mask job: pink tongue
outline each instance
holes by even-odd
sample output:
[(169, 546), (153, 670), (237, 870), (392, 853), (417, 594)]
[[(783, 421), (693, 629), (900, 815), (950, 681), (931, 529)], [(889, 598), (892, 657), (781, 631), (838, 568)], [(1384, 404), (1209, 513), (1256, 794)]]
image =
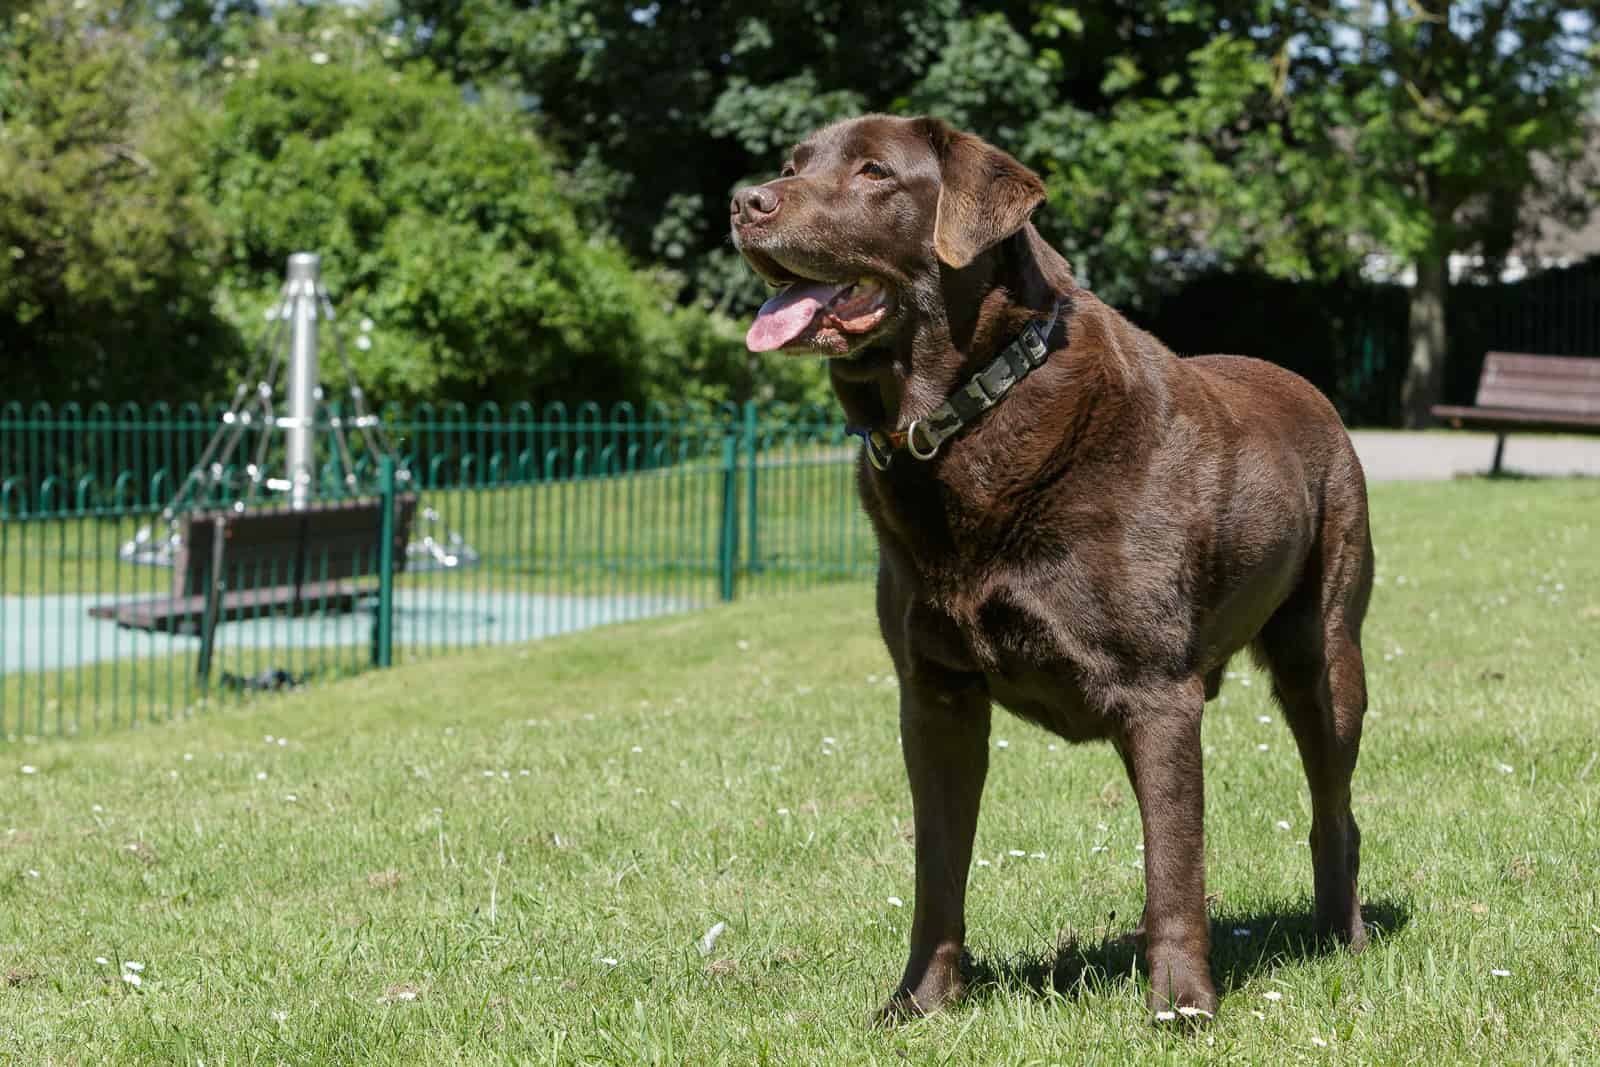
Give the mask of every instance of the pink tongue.
[(770, 299), (762, 306), (747, 333), (747, 348), (753, 352), (764, 352), (778, 349), (792, 342), (804, 332), (821, 309), (847, 285), (841, 284), (796, 282)]

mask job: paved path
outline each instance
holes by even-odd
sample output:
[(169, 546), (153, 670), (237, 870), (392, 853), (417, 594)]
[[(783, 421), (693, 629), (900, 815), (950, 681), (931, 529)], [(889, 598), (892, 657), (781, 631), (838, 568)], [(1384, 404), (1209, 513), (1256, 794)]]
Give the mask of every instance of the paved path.
[[(1493, 434), (1450, 432), (1354, 431), (1351, 435), (1369, 481), (1442, 480), (1462, 475), (1486, 474), (1492, 462), (1495, 439)], [(1503, 466), (1506, 473), (1548, 476), (1579, 474), (1600, 477), (1600, 436), (1586, 437), (1512, 433), (1507, 440)]]

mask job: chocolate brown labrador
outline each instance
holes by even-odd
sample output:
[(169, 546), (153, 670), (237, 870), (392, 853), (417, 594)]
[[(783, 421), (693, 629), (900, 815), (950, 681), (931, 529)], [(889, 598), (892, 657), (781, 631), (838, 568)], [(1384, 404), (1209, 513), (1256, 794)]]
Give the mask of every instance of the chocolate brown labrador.
[[(961, 996), (965, 898), (994, 703), (1070, 741), (1109, 740), (1121, 756), (1141, 810), (1147, 875), (1143, 935), (1155, 1018), (1205, 1018), (1215, 1011), (1204, 881), (1201, 717), (1231, 655), (1248, 646), (1268, 671), (1309, 779), (1313, 810), (1310, 838), (1317, 930), (1359, 948), (1366, 940), (1357, 895), (1359, 833), (1349, 803), (1366, 699), (1360, 632), (1374, 573), (1363, 472), (1336, 411), (1307, 381), (1270, 363), (1230, 355), (1181, 359), (1083, 288), (1028, 219), (1046, 198), (1041, 179), (1003, 151), (934, 119), (871, 115), (826, 127), (797, 146), (776, 180), (738, 191), (732, 203), (732, 237), (749, 264), (780, 292), (761, 309), (746, 339), (751, 350), (824, 355), (847, 421), (873, 433), (859, 463), (859, 492), (881, 548), (876, 610), (899, 680), (902, 742), (915, 810), (915, 906), (908, 964), (883, 1018), (935, 1011)], [(982, 372), (1007, 391), (952, 429), (944, 402)], [(1031, 362), (1011, 344), (1031, 327), (1046, 339)]]

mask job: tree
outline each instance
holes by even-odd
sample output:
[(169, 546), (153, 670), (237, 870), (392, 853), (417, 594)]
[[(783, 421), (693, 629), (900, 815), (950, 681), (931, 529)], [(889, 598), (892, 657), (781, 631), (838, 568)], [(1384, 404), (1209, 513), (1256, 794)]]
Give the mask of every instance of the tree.
[(1409, 411), (1414, 421), (1427, 411), (1442, 363), (1444, 265), (1453, 250), (1495, 255), (1518, 228), (1529, 196), (1557, 188), (1584, 135), (1582, 108), (1595, 87), (1594, 17), (1582, 0), (1336, 0), (1326, 8), (1269, 0), (1122, 0), (1083, 6), (1046, 2), (818, 3), (782, 6), (703, 0), (644, 6), (601, 0), (397, 0), (413, 46), (465, 82), (513, 85), (554, 143), (571, 156), (588, 217), (606, 225), (636, 254), (667, 262), (689, 279), (696, 298), (738, 312), (753, 306), (761, 290), (726, 246), (722, 202), (738, 181), (772, 171), (783, 146), (827, 119), (865, 110), (935, 111), (1006, 146), (1048, 177), (1052, 200), (1040, 223), (1106, 295), (1132, 304), (1208, 270), (1255, 270), (1290, 279), (1350, 278), (1373, 255), (1391, 255), (1417, 266)]
[(149, 53), (146, 39), (95, 6), (52, 0), (25, 7), (0, 23), (0, 347), (8, 399), (72, 396), (140, 399), (192, 394), (193, 384), (211, 379), (211, 367), (234, 359), (241, 348), (236, 332), (211, 311), (210, 288), (218, 237), (197, 191), (192, 151), (198, 121), (181, 96), (171, 91), (173, 69)]
[(621, 248), (581, 226), (551, 159), (519, 113), (492, 94), (468, 95), (423, 63), (390, 65), (382, 29), (352, 17), (316, 18), (315, 12), (262, 27), (262, 43), (247, 57), (224, 59), (222, 115), (204, 162), (206, 190), (227, 238), (219, 298), (232, 317), (254, 321), (278, 290), (286, 254), (304, 248), (324, 253), (324, 275), (350, 318), (373, 320), (369, 346), (350, 353), (368, 390), (387, 400), (582, 399), (605, 401), (708, 395), (721, 398), (742, 384), (728, 379), (728, 354), (739, 352), (737, 334), (696, 310), (677, 308), (670, 283), (634, 269)]
[[(1288, 59), (1290, 104), (1334, 166), (1349, 168), (1360, 192), (1363, 250), (1390, 252), (1416, 268), (1410, 304), (1410, 354), (1402, 402), (1407, 426), (1425, 425), (1439, 396), (1446, 353), (1445, 308), (1451, 253), (1478, 253), (1493, 263), (1519, 231), (1537, 222), (1522, 210), (1532, 199), (1558, 201), (1593, 129), (1584, 119), (1600, 81), (1594, 10), (1588, 3), (1531, 0), (1342, 0), (1302, 22)], [(1585, 215), (1593, 203), (1587, 199), (1567, 206)]]
[(1238, 1), (1173, 3), (1164, 8), (1123, 0), (1083, 9), (1028, 0), (982, 5), (952, 0), (908, 4), (831, 0), (801, 5), (763, 5), (717, 0), (638, 5), (605, 0), (397, 0), (413, 48), (468, 84), (512, 86), (538, 118), (546, 138), (571, 160), (589, 219), (610, 229), (635, 255), (663, 262), (685, 276), (696, 299), (740, 314), (762, 300), (762, 286), (728, 246), (725, 204), (737, 184), (774, 173), (785, 147), (825, 122), (869, 110), (933, 111), (1017, 151), (1032, 144), (1038, 164), (1062, 124), (1040, 131), (1041, 117), (1069, 112), (1087, 125), (1100, 122), (1107, 107), (1133, 90), (1133, 82), (1108, 81), (1107, 72), (1137, 66), (1146, 91), (1187, 92), (1191, 57), (1229, 19), (1246, 19), (1256, 4)]

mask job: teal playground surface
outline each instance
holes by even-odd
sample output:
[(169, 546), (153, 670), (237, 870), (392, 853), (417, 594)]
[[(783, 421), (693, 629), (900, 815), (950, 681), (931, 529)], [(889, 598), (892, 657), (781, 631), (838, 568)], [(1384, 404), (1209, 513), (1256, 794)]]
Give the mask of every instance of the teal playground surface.
[[(428, 589), (395, 592), (394, 641), (397, 646), (427, 649), (524, 642), (610, 623), (689, 610), (701, 605), (688, 600), (649, 596), (565, 596)], [(0, 648), (0, 676), (64, 669), (105, 661), (198, 652), (199, 636), (129, 629), (89, 615), (89, 609), (113, 599), (104, 593), (0, 597), (0, 632), (7, 636)], [(217, 628), (220, 649), (281, 650), (287, 658), (305, 647), (366, 645), (372, 637), (374, 597), (354, 612), (293, 617), (272, 616), (224, 622)]]

